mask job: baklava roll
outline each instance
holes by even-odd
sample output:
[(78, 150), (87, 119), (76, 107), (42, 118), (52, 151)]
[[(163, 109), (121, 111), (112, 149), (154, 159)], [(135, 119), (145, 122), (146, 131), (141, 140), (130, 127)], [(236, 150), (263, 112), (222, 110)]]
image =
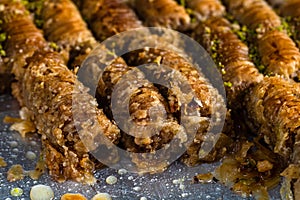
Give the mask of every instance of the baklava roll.
[[(149, 82), (143, 73), (135, 68), (134, 74), (125, 75), (126, 80), (122, 80), (118, 83), (118, 87), (116, 87), (114, 93), (118, 94), (118, 98), (112, 98), (112, 105), (116, 106), (112, 109), (119, 111), (118, 121), (122, 124), (128, 124), (132, 123), (136, 126), (126, 126), (125, 129), (132, 135), (137, 136), (132, 139), (136, 146), (127, 146), (128, 142), (124, 142), (125, 146), (129, 151), (136, 152), (152, 152), (163, 147), (165, 145), (180, 131), (185, 135), (181, 137), (187, 138), (183, 128), (177, 122), (173, 116), (169, 111), (168, 103), (153, 84)], [(126, 117), (128, 111), (131, 118)], [(129, 110), (125, 109), (128, 107)]]
[(245, 25), (249, 28), (253, 30), (259, 29), (258, 30), (261, 34), (262, 33), (280, 26), (281, 24), (280, 18), (270, 6), (263, 0), (224, 0), (224, 1), (228, 8), (228, 10), (240, 23)]
[[(93, 174), (95, 164), (92, 157), (88, 152), (96, 148), (97, 141), (96, 140), (98, 135), (103, 133), (112, 143), (118, 143), (120, 132), (116, 125), (111, 122), (101, 110), (97, 108), (97, 104), (94, 98), (88, 94), (87, 90), (78, 82), (74, 73), (70, 71), (64, 63), (63, 59), (58, 53), (50, 51), (41, 33), (34, 25), (29, 13), (19, 1), (13, 1), (0, 0), (0, 6), (4, 8), (0, 10), (1, 25), (1, 29), (11, 36), (6, 42), (5, 49), (8, 57), (13, 68), (13, 72), (18, 82), (14, 92), (23, 106), (27, 108), (30, 118), (36, 127), (37, 131), (41, 134), (44, 145), (46, 163), (50, 174), (56, 181), (63, 181), (69, 179), (75, 180), (79, 182), (92, 183), (95, 181)], [(96, 117), (89, 119), (99, 123), (79, 123), (75, 128), (73, 113), (79, 114), (79, 119), (83, 119), (87, 122), (87, 117), (92, 115)], [(82, 141), (82, 137), (89, 143), (88, 150)], [(81, 101), (75, 102), (74, 96), (78, 96)], [(82, 108), (86, 108), (87, 113), (82, 112)], [(78, 135), (80, 130), (81, 137)]]
[(93, 0), (91, 1), (82, 1), (81, 8), (83, 17), (86, 18), (96, 38), (101, 41), (109, 37), (122, 32), (136, 28), (142, 28), (142, 22), (138, 18), (134, 11), (122, 0)]
[[(24, 70), (21, 66), (25, 66), (29, 63), (25, 60), (32, 56), (37, 50), (46, 48), (47, 44), (43, 37), (42, 32), (38, 30), (32, 22), (32, 19), (25, 7), (19, 2), (13, 3), (8, 0), (1, 0), (0, 3), (5, 9), (1, 10), (0, 19), (2, 23), (0, 24), (1, 30), (6, 37), (6, 40), (2, 42), (3, 49), (7, 57), (3, 59), (3, 63), (5, 66), (5, 71), (9, 72), (15, 75), (15, 80), (22, 81)], [(19, 83), (13, 83), (12, 88), (13, 86), (12, 92), (18, 100), (21, 105), (23, 105), (23, 100), (20, 96), (20, 90)]]
[(80, 65), (82, 60), (98, 45), (92, 34), (88, 29), (86, 24), (82, 18), (77, 8), (71, 0), (47, 0), (42, 2), (42, 8), (40, 12), (40, 16), (36, 16), (43, 21), (43, 26), (42, 26), (45, 36), (48, 41), (53, 42), (57, 45), (58, 50), (60, 50), (65, 57), (66, 61), (71, 65), (70, 67), (74, 68), (75, 65)]
[(135, 9), (139, 15), (144, 21), (146, 26), (157, 26), (169, 28), (182, 31), (186, 29), (189, 25), (191, 20), (189, 15), (184, 8), (185, 7), (180, 6), (176, 1), (172, 0), (135, 0), (134, 5)]
[[(137, 67), (129, 67), (121, 57), (117, 58), (110, 64), (106, 66), (98, 62), (100, 58), (96, 54), (88, 58), (84, 64), (91, 66), (96, 64), (99, 68), (100, 76), (97, 91), (97, 98), (102, 105), (105, 105), (105, 112), (110, 118), (115, 120), (122, 131), (120, 146), (129, 152), (136, 153), (148, 153), (154, 157), (150, 156), (146, 158), (134, 157), (129, 158), (135, 162), (138, 171), (142, 172), (147, 171), (151, 168), (152, 172), (161, 171), (165, 169), (168, 165), (166, 161), (168, 155), (170, 156), (170, 148), (177, 149), (181, 146), (184, 147), (188, 137), (185, 132), (184, 127), (181, 126), (169, 110), (168, 102), (164, 98), (157, 89)], [(165, 147), (166, 151), (165, 157), (159, 158), (160, 162), (166, 163), (155, 167), (158, 161), (154, 155), (155, 151)], [(174, 139), (177, 141), (176, 145), (169, 145), (169, 142)], [(154, 159), (152, 163), (147, 159)]]
[[(187, 91), (180, 91), (187, 96), (189, 95), (193, 97), (192, 101), (188, 104), (192, 105), (193, 109), (184, 111), (185, 112), (190, 112), (193, 116), (198, 111), (200, 118), (194, 118), (194, 124), (196, 121), (200, 125), (196, 132), (194, 140), (188, 148), (186, 153), (182, 158), (183, 162), (189, 165), (194, 165), (208, 158), (199, 156), (199, 154), (203, 153), (210, 157), (210, 161), (216, 160), (224, 155), (225, 152), (211, 156), (208, 152), (201, 152), (201, 146), (204, 140), (210, 137), (206, 135), (211, 124), (209, 123), (218, 124), (220, 118), (222, 118), (222, 114), (226, 113), (224, 106), (224, 99), (219, 93), (217, 89), (212, 87), (210, 83), (201, 72), (200, 72), (185, 58), (173, 52), (159, 49), (148, 48), (143, 50), (135, 52), (134, 56), (131, 56), (130, 63), (137, 65), (140, 65), (150, 63), (156, 63), (163, 66), (167, 66), (176, 71), (182, 76), (179, 80), (186, 80), (191, 90), (186, 94)], [(163, 92), (167, 99), (170, 107), (170, 111), (175, 113), (181, 110), (185, 104), (185, 102), (181, 102), (178, 93), (179, 88), (175, 87), (176, 88), (170, 88)], [(155, 82), (155, 77), (155, 73), (149, 73), (154, 75), (152, 78)], [(218, 118), (213, 120), (212, 119), (214, 115)], [(188, 120), (187, 124), (190, 123)]]
[(300, 109), (300, 88), (299, 84), (294, 82), (285, 80), (280, 77), (265, 77), (264, 80), (251, 89), (245, 100), (245, 105), (250, 121), (253, 122), (252, 127), (254, 131), (257, 131), (260, 137), (269, 147), (269, 148), (282, 157), (280, 159), (283, 166), (289, 166), (280, 174), (287, 179), (283, 182), (282, 193), (284, 195), (288, 195), (292, 198), (299, 199), (300, 173), (300, 159), (299, 155), (300, 149), (300, 129), (299, 131), (300, 123), (299, 117)]
[(227, 95), (227, 102), (231, 108), (241, 108), (241, 101), (246, 90), (252, 85), (259, 82), (263, 79), (263, 75), (259, 73), (259, 72), (249, 57), (249, 50), (247, 46), (241, 41), (233, 31), (229, 22), (225, 18), (213, 17), (200, 24), (194, 33), (194, 38), (202, 44), (208, 51), (215, 61), (223, 77), (223, 81), (225, 82), (225, 87)]
[(265, 66), (265, 73), (268, 75), (281, 75), (287, 78), (294, 78), (299, 76), (300, 60), (300, 54), (298, 49), (292, 39), (287, 34), (285, 31), (281, 31), (282, 25), (279, 17), (265, 1), (261, 0), (241, 0), (237, 1), (229, 0), (225, 0), (231, 13), (242, 25), (246, 25), (251, 30), (248, 34), (248, 40), (256, 45), (258, 49), (259, 55), (261, 58), (261, 64)]
[(261, 57), (262, 64), (266, 66), (265, 74), (270, 75), (282, 75), (287, 78), (299, 77), (300, 61), (300, 55), (299, 50), (296, 45), (290, 37), (285, 33), (278, 30), (274, 30), (266, 33), (260, 38), (258, 40), (258, 52)]
[(284, 157), (286, 161), (291, 160), (291, 158), (296, 140), (295, 140), (299, 134), (299, 128), (300, 122), (299, 118), (300, 108), (300, 88), (299, 84), (285, 80), (279, 77), (265, 77), (263, 81), (258, 84), (252, 89), (249, 92), (246, 97), (246, 108), (250, 118), (254, 123), (253, 127), (254, 127), (265, 141), (275, 152)]
[[(102, 110), (97, 108), (96, 100), (88, 94), (86, 89), (76, 80), (76, 76), (65, 66), (60, 56), (54, 52), (37, 52), (34, 56), (30, 58), (30, 62), (24, 75), (24, 79), (21, 85), (26, 106), (33, 114), (33, 121), (39, 133), (42, 134), (42, 138), (47, 147), (51, 146), (52, 151), (47, 148), (43, 150), (46, 152), (46, 163), (50, 174), (55, 180), (62, 181), (70, 179), (80, 182), (91, 183), (95, 181), (93, 177), (94, 163), (89, 152), (94, 150), (102, 143), (97, 138), (99, 134), (104, 134), (112, 143), (118, 143), (120, 136), (120, 132), (116, 125), (111, 122), (106, 116)], [(75, 127), (74, 114), (83, 121)]]
[(300, 21), (299, 23), (300, 15), (300, 1), (298, 0), (286, 0), (280, 7), (280, 14), (290, 20), (287, 21), (289, 22), (291, 27), (290, 28), (292, 31), (293, 36), (297, 43), (298, 47), (300, 46), (300, 31), (299, 33), (300, 27)]
[(186, 1), (187, 5), (187, 7), (193, 10), (197, 18), (202, 21), (207, 19), (211, 17), (220, 17), (224, 15), (225, 13), (225, 8), (219, 0), (188, 0), (190, 1)]

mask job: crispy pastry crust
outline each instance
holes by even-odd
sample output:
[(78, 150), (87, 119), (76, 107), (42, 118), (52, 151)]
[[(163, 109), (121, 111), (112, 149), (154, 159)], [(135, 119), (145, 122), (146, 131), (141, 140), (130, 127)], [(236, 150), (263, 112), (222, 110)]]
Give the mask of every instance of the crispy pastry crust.
[(188, 0), (190, 1), (186, 1), (188, 7), (192, 9), (196, 14), (197, 18), (201, 20), (205, 20), (211, 17), (220, 17), (224, 15), (225, 13), (225, 8), (221, 3), (219, 0)]
[(300, 122), (298, 117), (300, 109), (300, 89), (299, 84), (288, 81), (278, 77), (266, 77), (263, 82), (262, 82), (253, 88), (246, 97), (246, 108), (250, 118), (254, 123), (254, 127), (256, 127), (261, 135), (265, 140), (268, 145), (274, 149), (274, 152), (279, 154), (284, 157), (286, 161), (290, 160), (294, 147), (296, 144), (295, 138), (299, 136), (299, 128)]
[(293, 31), (294, 37), (297, 41), (296, 41), (298, 45), (299, 48), (300, 42), (300, 5), (300, 1), (298, 0), (286, 0), (280, 7), (280, 14), (284, 16), (284, 17), (291, 18), (290, 20)]
[(133, 10), (122, 0), (93, 0), (91, 1), (82, 1), (81, 4), (82, 14), (87, 20), (91, 28), (94, 33), (96, 38), (101, 41), (105, 39), (118, 33), (133, 29), (142, 27), (142, 22), (138, 18)]
[(230, 13), (242, 24), (248, 26), (252, 31), (256, 32), (255, 37), (250, 38), (251, 42), (254, 42), (258, 47), (259, 53), (262, 60), (262, 64), (266, 66), (266, 73), (269, 75), (282, 75), (286, 78), (292, 78), (297, 77), (299, 73), (300, 63), (300, 53), (292, 39), (288, 36), (286, 32), (279, 30), (282, 25), (279, 16), (275, 12), (265, 1), (261, 0), (254, 0), (256, 1), (248, 0), (235, 1), (233, 0), (225, 0), (227, 5)]
[(141, 18), (144, 19), (146, 26), (158, 26), (175, 29), (178, 30), (185, 30), (188, 26), (190, 22), (190, 18), (188, 14), (182, 6), (178, 5), (176, 1), (172, 0), (135, 0), (134, 5), (135, 9)]
[(98, 45), (92, 34), (88, 29), (87, 26), (73, 2), (69, 0), (47, 0), (42, 2), (42, 8), (40, 12), (40, 16), (36, 16), (42, 19), (43, 23), (43, 29), (46, 39), (57, 44), (61, 54), (65, 57), (66, 63), (68, 62), (70, 67), (74, 68), (76, 65), (80, 65), (84, 58)]
[(201, 24), (197, 27), (194, 33), (194, 38), (202, 43), (202, 44), (207, 50), (210, 54), (215, 60), (223, 77), (224, 82), (230, 83), (230, 86), (226, 86), (227, 98), (229, 106), (236, 108), (241, 108), (240, 104), (244, 94), (246, 90), (252, 85), (261, 81), (263, 78), (262, 74), (260, 74), (254, 64), (250, 60), (248, 52), (249, 52), (248, 48), (232, 31), (230, 23), (224, 18), (212, 17)]
[(247, 25), (250, 28), (254, 30), (258, 28), (260, 28), (262, 32), (266, 31), (271, 30), (275, 27), (279, 27), (281, 24), (280, 18), (265, 1), (261, 0), (237, 0), (239, 1), (231, 0), (226, 0), (224, 1), (228, 7), (229, 12), (233, 14), (235, 18), (243, 24)]
[[(94, 140), (99, 133), (103, 132), (112, 142), (117, 143), (120, 136), (119, 130), (104, 114), (102, 110), (97, 109), (97, 105), (92, 97), (88, 95), (87, 90), (81, 84), (77, 82), (74, 74), (64, 65), (64, 61), (58, 53), (52, 52), (47, 48), (47, 44), (42, 36), (41, 32), (35, 27), (28, 13), (20, 2), (2, 1), (0, 3), (6, 7), (1, 12), (1, 16), (3, 20), (2, 29), (12, 36), (7, 42), (7, 56), (11, 59), (15, 59), (13, 70), (15, 76), (18, 81), (18, 90), (13, 92), (20, 98), (22, 104), (28, 108), (31, 113), (31, 117), (38, 131), (42, 136), (47, 165), (50, 173), (55, 180), (62, 181), (69, 179), (75, 180), (79, 182), (92, 183), (96, 180), (93, 178), (94, 163), (90, 160), (92, 159), (79, 137), (78, 131), (75, 127), (72, 112), (77, 112), (84, 120), (86, 116), (81, 110), (85, 108), (95, 115), (99, 126), (88, 124), (82, 124), (79, 130), (82, 136), (87, 138), (88, 143), (93, 144)], [(72, 95), (78, 95), (82, 101), (76, 102), (77, 107), (72, 107)], [(99, 131), (90, 133), (90, 129)], [(97, 148), (91, 144), (89, 148)], [(12, 26), (18, 23), (22, 26)]]
[[(183, 162), (189, 165), (194, 165), (200, 162), (199, 153), (202, 144), (205, 139), (209, 125), (212, 114), (213, 112), (215, 114), (222, 110), (222, 102), (225, 103), (221, 96), (216, 89), (211, 86), (209, 82), (204, 76), (200, 71), (200, 73), (186, 59), (175, 53), (168, 51), (157, 49), (149, 48), (151, 49), (147, 49), (135, 52), (134, 56), (130, 56), (130, 63), (137, 65), (145, 64), (150, 63), (157, 63), (158, 59), (160, 65), (167, 66), (179, 72), (186, 79), (192, 90), (192, 94), (186, 94), (182, 91), (185, 95), (195, 95), (193, 102), (193, 111), (199, 112), (202, 119), (193, 118), (195, 123), (197, 120), (200, 125), (196, 134), (194, 140), (191, 144), (186, 153), (182, 158)], [(176, 95), (178, 95), (177, 91), (168, 90), (165, 95), (168, 100), (171, 112), (175, 112), (180, 110), (180, 106), (184, 105), (184, 102), (180, 102)], [(218, 152), (221, 154), (210, 154), (202, 160), (213, 161), (223, 156), (225, 152)], [(186, 123), (191, 123), (191, 127), (193, 123), (191, 120)]]

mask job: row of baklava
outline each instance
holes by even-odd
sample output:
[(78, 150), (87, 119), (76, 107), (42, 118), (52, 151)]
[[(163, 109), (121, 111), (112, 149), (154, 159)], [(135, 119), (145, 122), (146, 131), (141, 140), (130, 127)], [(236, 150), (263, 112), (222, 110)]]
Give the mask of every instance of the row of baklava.
[[(28, 14), (23, 10), (23, 19), (15, 18), (8, 9), (2, 10), (4, 23), (0, 27), (11, 36), (5, 43), (7, 56), (11, 61), (13, 73), (18, 81), (14, 91), (15, 96), (19, 97), (21, 103), (31, 110), (38, 130), (41, 134), (46, 136), (44, 142), (46, 150), (57, 152), (48, 156), (48, 167), (53, 176), (78, 180), (87, 165), (82, 164), (83, 160), (92, 160), (85, 150), (74, 148), (79, 140), (73, 126), (69, 131), (71, 116), (67, 108), (58, 112), (55, 101), (57, 96), (66, 96), (64, 100), (58, 97), (61, 107), (70, 106), (70, 97), (62, 91), (57, 94), (53, 88), (56, 82), (64, 82), (63, 78), (55, 80), (51, 79), (49, 84), (43, 83), (41, 87), (46, 87), (42, 93), (36, 88), (35, 78), (25, 78), (40, 69), (34, 67), (48, 63), (51, 73), (43, 72), (46, 77), (53, 73), (51, 65), (54, 58), (74, 80), (74, 74), (65, 68), (66, 64), (75, 72), (76, 66), (80, 66), (85, 57), (97, 46), (92, 34), (101, 41), (117, 33), (147, 26), (161, 26), (187, 32), (204, 46), (214, 59), (223, 77), (227, 95), (228, 107), (238, 116), (243, 116), (245, 122), (251, 129), (252, 133), (283, 159), (286, 166), (290, 163), (297, 166), (299, 160), (297, 156), (298, 142), (299, 85), (294, 80), (298, 80), (300, 53), (294, 41), (290, 38), (279, 17), (264, 0), (241, 0), (237, 1), (225, 0), (223, 5), (218, 0), (193, 0), (185, 2), (187, 9), (172, 0), (135, 0), (129, 5), (122, 0), (104, 1), (75, 1), (81, 13), (77, 9), (70, 1), (65, 0), (43, 1), (41, 8), (34, 7), (35, 18), (42, 20), (42, 29), (47, 40), (55, 43), (58, 54), (49, 50), (39, 53), (40, 49), (48, 48), (40, 32), (34, 27)], [(149, 115), (139, 116), (141, 111), (147, 111), (153, 105), (166, 109), (169, 115), (165, 130), (150, 138), (141, 140), (128, 135), (119, 130), (110, 117), (109, 96), (113, 87), (123, 75), (135, 65), (157, 62), (157, 58), (161, 58), (162, 63), (172, 66), (186, 77), (200, 102), (209, 102), (203, 107), (198, 105), (196, 109), (205, 117), (212, 115), (210, 83), (199, 74), (194, 77), (190, 74), (195, 74), (189, 63), (174, 53), (156, 49), (146, 49), (130, 55), (131, 60), (119, 58), (111, 65), (103, 67), (104, 80), (99, 85), (98, 90), (101, 101), (99, 115), (104, 118), (114, 131), (106, 134), (113, 135), (112, 140), (116, 143), (121, 142), (121, 147), (133, 152), (154, 151), (170, 141), (182, 128), (178, 123), (174, 112), (178, 103), (171, 91), (166, 91), (147, 82), (139, 92), (135, 93), (131, 111), (137, 122), (147, 122)], [(199, 151), (203, 138), (203, 130), (197, 133), (195, 140), (183, 157), (184, 161), (189, 164), (199, 164)], [(247, 45), (257, 48), (257, 53), (261, 63), (265, 68), (263, 77), (253, 62)], [(285, 13), (285, 10), (296, 8), (297, 0), (282, 5), (282, 15), (292, 14), (293, 22), (297, 28), (297, 10)], [(232, 19), (236, 19), (241, 27), (246, 25), (245, 42), (238, 37)], [(33, 44), (22, 48), (29, 40), (18, 36), (19, 32), (28, 33), (27, 38), (32, 38)], [(26, 29), (16, 29), (8, 24), (18, 22)], [(92, 32), (90, 33), (80, 15), (86, 19)], [(16, 6), (7, 1), (3, 1), (5, 6)], [(52, 117), (68, 115), (62, 119), (56, 117), (57, 123)], [(31, 94), (39, 92), (36, 100)], [(190, 11), (197, 21), (191, 20)], [(39, 58), (43, 54), (42, 58), (25, 60), (25, 58)], [(169, 125), (176, 128), (169, 130)], [(210, 161), (215, 160), (215, 155)], [(228, 19), (228, 13), (232, 16)], [(258, 168), (255, 164), (254, 170)]]

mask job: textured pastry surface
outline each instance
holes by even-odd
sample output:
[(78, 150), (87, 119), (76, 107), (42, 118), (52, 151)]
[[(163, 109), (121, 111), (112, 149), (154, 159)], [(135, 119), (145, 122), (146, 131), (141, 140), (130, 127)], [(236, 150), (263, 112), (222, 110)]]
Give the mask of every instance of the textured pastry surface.
[[(133, 153), (153, 153), (153, 156), (131, 155), (131, 161), (142, 170), (154, 172), (166, 170), (167, 162), (157, 166), (155, 160), (166, 160), (191, 139), (191, 144), (180, 159), (185, 164), (193, 166), (205, 162), (212, 162), (227, 156), (223, 165), (237, 167), (239, 175), (248, 177), (249, 185), (245, 186), (236, 178), (233, 191), (242, 191), (249, 195), (258, 191), (265, 194), (270, 182), (277, 183), (278, 171), (283, 167), (289, 167), (282, 173), (291, 183), (292, 187), (297, 188), (300, 184), (298, 178), (290, 175), (299, 169), (299, 100), (299, 68), (300, 64), (299, 35), (295, 30), (299, 28), (299, 0), (276, 1), (252, 0), (194, 0), (188, 1), (162, 0), (92, 0), (88, 1), (78, 0), (73, 1), (67, 0), (20, 1), (0, 0), (0, 93), (12, 85), (12, 92), (23, 109), (27, 110), (27, 120), (31, 120), (41, 135), (45, 159), (50, 175), (57, 181), (73, 180), (86, 183), (94, 183), (95, 179), (93, 175), (95, 168), (103, 165), (92, 156), (91, 151), (98, 151), (99, 138), (104, 135), (116, 146)], [(183, 49), (180, 55), (167, 50), (147, 47), (118, 58), (112, 51), (110, 56), (116, 58), (110, 63), (102, 63), (96, 67), (98, 71), (90, 73), (91, 81), (98, 77), (97, 73), (103, 74), (97, 83), (96, 98), (90, 95), (88, 90), (77, 79), (76, 73), (83, 62), (98, 45), (102, 41), (116, 34), (145, 26), (155, 26), (174, 29), (187, 34), (199, 42), (207, 51), (215, 62), (222, 76), (226, 92), (227, 98), (223, 99), (219, 92), (202, 72), (197, 71), (188, 59), (181, 56), (186, 53)], [(201, 145), (207, 140), (213, 140), (206, 132), (222, 118), (223, 105), (227, 99), (228, 110), (224, 127), (219, 140), (215, 147), (206, 157), (202, 157)], [(190, 88), (178, 87), (168, 88), (152, 83), (162, 77), (168, 80), (168, 70), (179, 72), (174, 77), (185, 80)], [(168, 42), (174, 44), (181, 43), (180, 39), (169, 35), (168, 41), (162, 41), (159, 47)], [(120, 45), (134, 46), (135, 35), (129, 35), (129, 42)], [(121, 114), (117, 121), (112, 111), (115, 104)], [(100, 59), (96, 56), (88, 59), (91, 64), (98, 64)], [(119, 157), (117, 153), (107, 159), (113, 163), (118, 161)], [(192, 139), (189, 127), (194, 127), (196, 122), (198, 126)], [(156, 157), (155, 151), (165, 149), (164, 156)], [(285, 16), (292, 29), (286, 26), (279, 15)], [(150, 64), (147, 70), (137, 67), (144, 64)], [(139, 83), (138, 89), (133, 87), (132, 82)], [(189, 118), (178, 116), (181, 112), (185, 113)], [(254, 182), (260, 184), (259, 188), (252, 187)], [(111, 98), (118, 93), (119, 99)], [(188, 97), (186, 101), (182, 101), (182, 96)], [(167, 71), (161, 66), (170, 66)], [(249, 137), (254, 137), (254, 141), (248, 141)], [(278, 163), (277, 157), (281, 159), (283, 163)], [(88, 143), (88, 147), (83, 144), (83, 140)], [(299, 194), (294, 190), (295, 198)], [(219, 116), (212, 120), (213, 115)], [(276, 169), (272, 166), (281, 165)], [(128, 113), (122, 111), (128, 108)], [(279, 9), (273, 9), (271, 5)]]

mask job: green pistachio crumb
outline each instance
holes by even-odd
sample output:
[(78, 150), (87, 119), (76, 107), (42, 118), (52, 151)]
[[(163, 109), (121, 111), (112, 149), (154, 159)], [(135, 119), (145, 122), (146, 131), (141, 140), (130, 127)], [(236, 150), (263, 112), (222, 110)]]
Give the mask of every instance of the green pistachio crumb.
[(0, 42), (4, 42), (7, 38), (7, 37), (6, 33), (1, 33), (0, 36)]
[(181, 4), (184, 8), (186, 5), (186, 4), (185, 0), (180, 0), (180, 6)]
[(35, 19), (35, 23), (37, 27), (41, 28), (43, 26), (44, 22), (42, 19)]
[(259, 71), (262, 72), (265, 70), (265, 66), (263, 65), (259, 65), (258, 68)]
[(224, 85), (230, 88), (231, 86), (232, 88), (232, 83), (230, 82), (224, 82)]
[(205, 33), (210, 34), (211, 33), (211, 29), (209, 27), (205, 27)]
[(0, 55), (2, 56), (6, 56), (6, 52), (2, 49), (0, 51)]
[(192, 15), (194, 13), (192, 9), (187, 8), (186, 11), (189, 15)]
[(55, 50), (58, 50), (59, 48), (59, 47), (55, 42), (51, 42), (50, 41), (49, 46)]
[(222, 75), (225, 75), (226, 73), (225, 69), (223, 67), (221, 70)]

